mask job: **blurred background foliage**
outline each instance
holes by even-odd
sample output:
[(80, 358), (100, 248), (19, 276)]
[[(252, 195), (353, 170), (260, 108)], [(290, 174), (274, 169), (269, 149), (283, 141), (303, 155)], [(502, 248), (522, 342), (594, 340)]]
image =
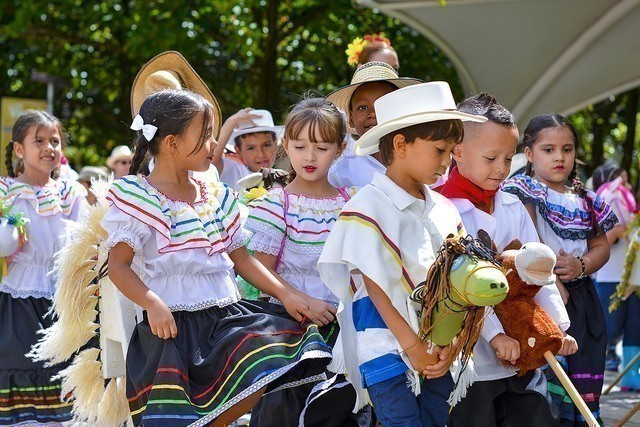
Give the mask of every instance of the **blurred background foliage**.
[[(443, 53), (415, 30), (374, 10), (356, 7), (350, 0), (155, 0), (148, 1), (120, 0), (87, 2), (83, 0), (5, 0), (0, 11), (0, 95), (45, 99), (46, 84), (32, 81), (32, 72), (39, 71), (56, 77), (54, 113), (63, 120), (70, 135), (71, 146), (65, 152), (74, 167), (103, 163), (112, 147), (131, 142), (129, 96), (134, 77), (142, 65), (158, 53), (168, 50), (179, 50), (210, 87), (220, 102), (225, 118), (246, 106), (270, 109), (280, 121), (291, 106), (308, 90), (326, 94), (349, 81), (354, 69), (347, 65), (345, 48), (356, 37), (382, 31), (390, 39), (400, 58), (401, 75), (449, 82), (458, 101), (464, 98), (455, 69)], [(570, 117), (581, 135), (580, 157), (586, 162), (584, 177), (606, 158), (616, 159), (631, 171), (632, 183), (638, 180), (637, 132), (638, 90), (634, 89), (591, 106)]]

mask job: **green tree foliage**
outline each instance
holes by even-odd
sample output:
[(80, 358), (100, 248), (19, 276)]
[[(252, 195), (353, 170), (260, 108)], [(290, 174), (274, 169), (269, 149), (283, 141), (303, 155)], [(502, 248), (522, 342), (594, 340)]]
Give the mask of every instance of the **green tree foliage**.
[(55, 113), (63, 119), (70, 134), (71, 146), (65, 152), (75, 165), (100, 164), (113, 146), (130, 142), (133, 134), (127, 129), (131, 119), (129, 101), (131, 85), (138, 70), (147, 61), (160, 52), (173, 49), (181, 52), (207, 83), (220, 101), (225, 118), (244, 106), (270, 109), (280, 120), (305, 91), (312, 90), (325, 94), (349, 81), (353, 70), (347, 65), (344, 50), (355, 37), (382, 31), (390, 38), (400, 57), (402, 75), (450, 82), (458, 99), (462, 94), (455, 70), (442, 52), (415, 31), (396, 20), (370, 10), (355, 8), (349, 0), (155, 0), (147, 1), (121, 0), (88, 2), (81, 0), (5, 0), (0, 11), (0, 93), (4, 96), (45, 98), (46, 85), (31, 81), (32, 71), (44, 72), (61, 78), (61, 84), (56, 88)]
[(575, 126), (580, 139), (580, 146), (578, 152), (578, 156), (585, 164), (582, 168), (581, 174), (583, 178), (589, 177), (595, 168), (608, 160), (614, 160), (625, 168), (630, 174), (630, 181), (636, 188), (640, 182), (640, 169), (638, 147), (640, 140), (640, 133), (637, 132), (639, 116), (638, 111), (638, 102), (639, 90), (636, 88), (624, 93), (606, 99), (568, 117)]

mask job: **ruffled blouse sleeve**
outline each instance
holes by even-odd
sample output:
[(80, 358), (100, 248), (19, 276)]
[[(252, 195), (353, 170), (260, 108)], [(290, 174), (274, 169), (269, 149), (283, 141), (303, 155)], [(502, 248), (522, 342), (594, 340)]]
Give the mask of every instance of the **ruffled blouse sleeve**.
[(151, 229), (145, 223), (136, 220), (113, 205), (107, 211), (101, 222), (102, 227), (106, 230), (109, 236), (106, 241), (105, 246), (107, 250), (111, 250), (114, 246), (121, 242), (125, 243), (133, 249), (136, 254), (141, 254), (143, 250), (144, 245), (152, 235)]
[(274, 188), (262, 198), (252, 203), (247, 221), (246, 226), (253, 234), (248, 249), (276, 256), (278, 255), (282, 242), (285, 237), (284, 204), (284, 195), (281, 188)]
[(587, 191), (585, 199), (592, 207), (592, 211), (599, 226), (602, 234), (603, 234), (611, 230), (619, 221), (611, 207), (602, 197), (591, 191)]
[[(611, 208), (602, 197), (591, 191), (587, 191), (584, 197), (579, 198), (578, 205), (570, 206), (566, 195), (551, 190), (545, 185), (526, 175), (517, 175), (505, 181), (502, 186), (502, 190), (517, 196), (524, 205), (533, 204), (540, 216), (560, 238), (573, 240), (592, 239), (611, 230), (619, 221)], [(596, 222), (599, 227), (593, 227)]]

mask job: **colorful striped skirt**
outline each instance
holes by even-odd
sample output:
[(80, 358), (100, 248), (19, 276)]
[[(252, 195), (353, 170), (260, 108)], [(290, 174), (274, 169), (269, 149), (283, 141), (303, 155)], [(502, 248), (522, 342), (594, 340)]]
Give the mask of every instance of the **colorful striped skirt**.
[(25, 355), (38, 340), (37, 330), (51, 326), (52, 316), (45, 316), (51, 307), (51, 301), (44, 298), (14, 298), (8, 293), (0, 292), (0, 364), (0, 425), (9, 425), (31, 423), (52, 423), (71, 420), (72, 403), (63, 403), (60, 396), (61, 388), (60, 381), (51, 381), (51, 377), (55, 376), (62, 367), (45, 368), (41, 362), (34, 362)]
[(331, 358), (331, 350), (324, 342), (315, 325), (307, 322), (302, 325), (292, 319), (281, 305), (242, 300), (237, 303), (190, 312), (182, 311), (173, 313), (178, 329), (178, 337), (164, 341), (152, 334), (146, 316), (133, 332), (127, 355), (127, 393), (131, 414), (135, 425), (156, 426), (206, 425), (244, 399), (265, 387), (268, 391), (304, 385), (325, 377), (324, 371)]

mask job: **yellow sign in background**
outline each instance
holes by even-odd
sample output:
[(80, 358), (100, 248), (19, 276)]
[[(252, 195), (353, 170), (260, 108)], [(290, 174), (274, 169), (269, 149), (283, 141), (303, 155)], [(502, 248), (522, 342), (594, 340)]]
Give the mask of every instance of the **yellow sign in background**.
[(46, 101), (38, 99), (19, 98), (9, 97), (2, 97), (0, 100), (1, 107), (0, 112), (0, 120), (2, 128), (0, 143), (0, 176), (7, 176), (5, 157), (6, 146), (11, 139), (12, 129), (13, 125), (19, 116), (27, 110), (31, 109), (46, 110)]

